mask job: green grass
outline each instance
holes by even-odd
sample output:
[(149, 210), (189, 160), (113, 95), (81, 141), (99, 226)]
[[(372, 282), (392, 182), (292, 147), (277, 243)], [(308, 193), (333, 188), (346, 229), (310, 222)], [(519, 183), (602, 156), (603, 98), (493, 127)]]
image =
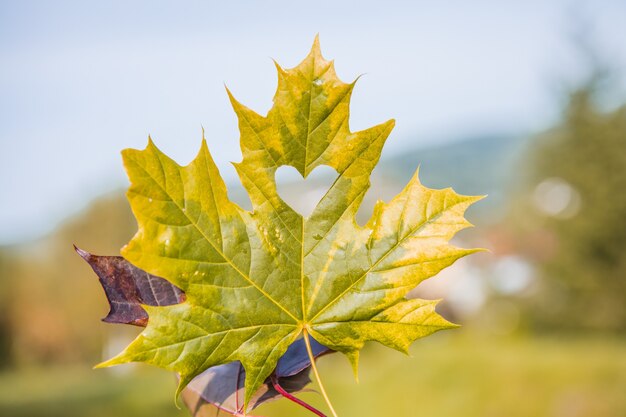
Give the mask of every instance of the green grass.
[(174, 402), (175, 379), (173, 375), (160, 370), (143, 367), (138, 371), (125, 374), (116, 373), (108, 370), (94, 371), (87, 365), (83, 367), (64, 369), (60, 368), (0, 374), (0, 416), (23, 417), (165, 417), (189, 416), (187, 412), (175, 409)]
[[(411, 358), (372, 344), (362, 353), (360, 383), (355, 382), (348, 362), (337, 354), (320, 359), (320, 372), (340, 417), (365, 416), (486, 417), (618, 417), (626, 414), (626, 340), (604, 339), (481, 339), (456, 331), (437, 335), (414, 344)], [(176, 409), (173, 402), (174, 377), (166, 372), (142, 366), (125, 375), (79, 368), (0, 374), (0, 416), (93, 417), (167, 417), (186, 416), (185, 412)], [(285, 399), (259, 408), (252, 414), (270, 417), (313, 416)], [(325, 411), (325, 406), (318, 394), (310, 392), (299, 395)]]

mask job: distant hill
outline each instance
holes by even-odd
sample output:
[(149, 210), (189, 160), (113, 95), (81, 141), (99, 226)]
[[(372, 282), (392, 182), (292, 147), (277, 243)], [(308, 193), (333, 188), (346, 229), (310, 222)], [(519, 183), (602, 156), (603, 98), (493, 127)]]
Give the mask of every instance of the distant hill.
[(458, 193), (471, 195), (488, 195), (487, 199), (477, 205), (474, 212), (482, 216), (497, 216), (503, 210), (508, 186), (515, 181), (515, 168), (527, 142), (525, 138), (508, 135), (492, 135), (451, 142), (441, 145), (416, 150), (382, 161), (378, 173), (394, 182), (405, 184), (416, 168), (420, 165), (420, 179), (427, 186), (434, 188), (452, 187)]

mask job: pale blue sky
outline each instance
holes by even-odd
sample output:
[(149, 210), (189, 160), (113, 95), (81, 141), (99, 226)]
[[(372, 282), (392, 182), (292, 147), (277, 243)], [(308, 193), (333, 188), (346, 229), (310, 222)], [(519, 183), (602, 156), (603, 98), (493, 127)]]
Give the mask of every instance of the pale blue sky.
[(242, 102), (262, 113), (270, 107), (276, 79), (271, 57), (287, 67), (295, 65), (307, 52), (315, 34), (319, 32), (325, 57), (335, 59), (339, 75), (347, 81), (364, 72), (353, 97), (351, 124), (354, 131), (393, 117), (398, 121), (384, 156), (443, 140), (501, 131), (526, 133), (544, 129), (558, 117), (559, 93), (584, 72), (569, 42), (573, 15), (583, 16), (594, 25), (593, 36), (620, 75), (626, 67), (626, 3), (617, 1), (377, 1), (313, 1), (168, 1), (0, 1), (0, 245), (38, 238), (102, 193), (127, 185), (119, 153), (125, 147), (144, 147), (149, 132), (159, 147), (183, 164), (197, 152), (203, 125), (209, 144), (226, 179), (233, 180), (236, 174), (227, 162), (240, 160), (236, 122), (224, 91), (224, 82)]

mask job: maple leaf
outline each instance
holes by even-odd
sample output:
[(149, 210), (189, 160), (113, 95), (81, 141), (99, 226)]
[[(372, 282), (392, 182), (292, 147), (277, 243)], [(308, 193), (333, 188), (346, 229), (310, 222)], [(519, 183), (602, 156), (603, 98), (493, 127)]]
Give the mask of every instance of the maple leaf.
[[(370, 221), (361, 228), (354, 218), (369, 186), (371, 173), (378, 162), (384, 143), (394, 125), (393, 120), (359, 132), (351, 132), (348, 126), (350, 97), (355, 83), (343, 83), (336, 75), (333, 63), (322, 58), (317, 37), (309, 54), (296, 68), (286, 70), (276, 64), (279, 79), (273, 106), (265, 117), (243, 106), (228, 92), (238, 118), (243, 161), (234, 165), (254, 207), (250, 213), (229, 200), (227, 190), (203, 138), (199, 154), (188, 166), (181, 166), (161, 152), (150, 139), (145, 150), (125, 150), (122, 157), (131, 182), (128, 197), (139, 226), (137, 233), (121, 253), (128, 261), (151, 274), (167, 279), (184, 291), (188, 299), (178, 305), (145, 308), (149, 316), (148, 326), (121, 354), (98, 366), (107, 366), (134, 361), (149, 363), (180, 373), (179, 393), (196, 375), (213, 366), (239, 360), (246, 371), (245, 405), (269, 375), (289, 346), (302, 335), (307, 343), (310, 336), (330, 349), (346, 353), (356, 371), (359, 351), (367, 341), (376, 341), (405, 353), (413, 340), (453, 326), (434, 311), (437, 302), (405, 298), (409, 290), (462, 257), (477, 250), (456, 248), (448, 243), (455, 233), (470, 225), (463, 216), (467, 207), (481, 197), (460, 196), (450, 189), (434, 190), (422, 186), (416, 174), (401, 193), (388, 203), (378, 202)], [(307, 219), (302, 217), (279, 197), (274, 176), (278, 167), (291, 164), (305, 177), (319, 165), (327, 165), (338, 171), (338, 177)]]
[[(160, 306), (177, 304), (185, 301), (185, 295), (180, 289), (162, 278), (150, 274), (136, 267), (121, 257), (95, 255), (74, 246), (75, 250), (92, 268), (97, 275), (105, 293), (110, 306), (110, 313), (102, 320), (108, 323), (129, 324), (145, 327), (148, 322), (148, 317), (142, 305)], [(183, 399), (195, 417), (215, 414), (207, 405), (237, 416), (243, 415), (243, 398), (245, 371), (239, 361), (210, 368), (192, 380), (182, 392)], [(280, 359), (271, 375), (252, 397), (247, 407), (251, 410), (268, 401), (285, 396), (301, 405), (309, 406), (289, 395), (303, 390), (310, 381), (309, 377), (311, 365), (303, 339), (299, 339), (291, 345)], [(327, 354), (333, 351), (312, 340), (312, 349), (314, 358)]]

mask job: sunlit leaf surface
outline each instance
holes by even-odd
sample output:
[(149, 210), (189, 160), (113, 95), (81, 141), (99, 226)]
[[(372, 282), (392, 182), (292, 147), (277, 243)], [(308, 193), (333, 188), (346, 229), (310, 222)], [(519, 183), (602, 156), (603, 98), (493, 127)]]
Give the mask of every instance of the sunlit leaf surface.
[[(145, 150), (124, 150), (124, 163), (131, 182), (128, 197), (139, 226), (138, 232), (121, 253), (129, 262), (153, 275), (164, 278), (184, 291), (187, 299), (179, 305), (146, 308), (150, 320), (145, 331), (120, 354), (100, 366), (108, 366), (132, 361), (145, 362), (180, 373), (179, 391), (207, 368), (239, 360), (245, 370), (245, 401), (246, 405), (273, 370), (289, 346), (305, 332), (327, 347), (347, 355), (356, 369), (359, 351), (366, 341), (376, 341), (403, 352), (418, 338), (454, 326), (435, 312), (436, 302), (406, 298), (407, 291), (474, 250), (457, 248), (448, 243), (455, 233), (470, 225), (464, 218), (464, 210), (480, 197), (460, 196), (450, 189), (432, 190), (421, 185), (416, 174), (400, 194), (388, 203), (378, 202), (370, 221), (362, 228), (354, 220), (394, 121), (389, 121), (362, 131), (351, 132), (348, 125), (350, 97), (355, 84), (339, 81), (332, 62), (322, 58), (317, 38), (309, 55), (295, 68), (286, 70), (277, 65), (278, 85), (272, 109), (263, 117), (241, 104), (229, 93), (238, 120), (243, 160), (235, 166), (254, 208), (248, 212), (230, 201), (223, 181), (204, 140), (196, 158), (188, 166), (181, 166), (161, 152), (150, 139)], [(280, 198), (274, 176), (278, 166), (293, 165), (305, 178), (316, 166), (328, 165), (337, 171), (338, 177), (308, 218), (303, 218)]]

